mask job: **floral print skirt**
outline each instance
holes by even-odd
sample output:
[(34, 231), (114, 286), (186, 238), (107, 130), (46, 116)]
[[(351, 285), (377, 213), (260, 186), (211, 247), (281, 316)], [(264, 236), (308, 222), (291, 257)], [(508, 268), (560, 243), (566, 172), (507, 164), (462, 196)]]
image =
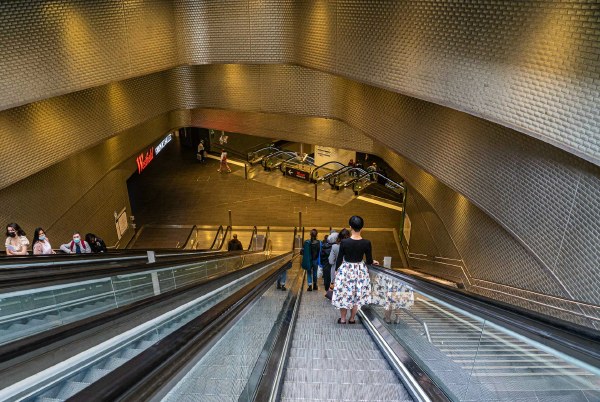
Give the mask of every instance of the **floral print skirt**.
[(384, 307), (385, 310), (396, 309), (410, 309), (414, 303), (414, 293), (412, 288), (401, 281), (384, 274), (372, 274), (371, 280), (373, 285), (372, 288), (372, 303)]
[(333, 306), (339, 309), (341, 308), (350, 309), (354, 306), (361, 306), (370, 303), (371, 288), (369, 274), (366, 264), (362, 262), (355, 263), (343, 262), (339, 268), (335, 277), (335, 282), (332, 299)]

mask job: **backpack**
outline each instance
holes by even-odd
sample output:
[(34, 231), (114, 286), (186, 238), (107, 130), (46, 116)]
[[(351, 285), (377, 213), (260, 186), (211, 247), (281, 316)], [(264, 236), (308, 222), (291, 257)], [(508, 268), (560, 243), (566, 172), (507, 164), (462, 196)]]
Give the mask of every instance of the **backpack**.
[(329, 256), (331, 252), (332, 248), (332, 244), (328, 242), (323, 242), (322, 244), (320, 257), (322, 265), (325, 268), (330, 268), (331, 266), (329, 263)]

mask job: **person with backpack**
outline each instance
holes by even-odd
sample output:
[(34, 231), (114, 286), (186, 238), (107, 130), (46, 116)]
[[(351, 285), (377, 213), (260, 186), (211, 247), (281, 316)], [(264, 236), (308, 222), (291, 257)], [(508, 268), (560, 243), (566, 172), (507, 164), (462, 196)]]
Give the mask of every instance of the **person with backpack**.
[(333, 246), (336, 242), (338, 235), (338, 233), (333, 229), (325, 239), (322, 244), (320, 258), (323, 270), (323, 274), (324, 288), (326, 292), (330, 288), (331, 280), (331, 265), (329, 262), (329, 257)]
[(92, 252), (89, 243), (81, 239), (81, 236), (79, 232), (74, 232), (72, 237), (72, 241), (64, 244), (60, 246), (60, 250), (68, 254), (77, 254), (90, 253)]
[(307, 291), (318, 290), (317, 280), (318, 272), (318, 268), (321, 264), (320, 258), (321, 248), (321, 241), (317, 240), (318, 232), (316, 229), (312, 229), (310, 233), (310, 239), (305, 241), (303, 245), (301, 267), (307, 271), (307, 276), (308, 286)]

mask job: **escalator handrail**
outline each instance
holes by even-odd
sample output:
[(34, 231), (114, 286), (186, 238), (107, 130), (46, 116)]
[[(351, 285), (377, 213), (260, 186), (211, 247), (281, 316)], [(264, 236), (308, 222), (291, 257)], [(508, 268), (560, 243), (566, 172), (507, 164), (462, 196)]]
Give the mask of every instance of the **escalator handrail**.
[(363, 176), (368, 173), (367, 171), (361, 168), (357, 168), (352, 166), (347, 166), (345, 167), (340, 169), (327, 175), (322, 178), (322, 181), (327, 180), (329, 184), (333, 186), (332, 180), (341, 175), (347, 173), (352, 172), (354, 171), (358, 173), (357, 176), (346, 183), (346, 185), (352, 182), (356, 179), (356, 177)]
[(386, 180), (390, 183), (392, 183), (395, 187), (400, 189), (405, 190), (405, 186), (394, 181), (388, 178), (380, 173), (373, 171), (369, 172), (368, 170), (367, 172), (345, 183), (345, 186), (350, 186), (350, 185), (354, 186), (357, 182), (363, 179), (368, 178), (370, 182), (373, 177), (380, 177)]
[[(307, 161), (305, 160), (308, 158), (308, 154), (302, 157), (299, 155), (297, 156), (289, 159), (283, 162), (279, 165), (279, 168), (282, 173), (285, 173), (285, 169), (288, 167), (291, 167), (299, 165), (308, 165), (314, 167), (314, 162)], [(312, 174), (312, 170), (311, 168), (311, 172)]]
[[(216, 234), (211, 245), (209, 249), (212, 250), (216, 249), (215, 248), (214, 247), (217, 242), (219, 237), (219, 233), (223, 232), (223, 227), (221, 224), (217, 230)], [(216, 250), (220, 250), (220, 248), (219, 248)]]
[(247, 249), (249, 252), (252, 248), (253, 242), (254, 242), (257, 236), (258, 232), (257, 226), (253, 226), (253, 231), (252, 229), (250, 241)]
[(261, 161), (261, 166), (266, 167), (267, 160), (271, 158), (279, 155), (284, 154), (291, 157), (292, 158), (298, 155), (297, 153), (292, 151), (281, 150), (276, 152), (275, 152), (264, 157)]
[(187, 249), (188, 244), (193, 234), (195, 234), (197, 239), (197, 226), (195, 225), (193, 225), (192, 229), (186, 239), (186, 240), (181, 248), (182, 249)]
[[(252, 162), (250, 156), (252, 154), (256, 154), (261, 151), (266, 150), (273, 150), (273, 152), (281, 151), (279, 150), (281, 149), (273, 146), (268, 146), (256, 150), (254, 151), (247, 151), (247, 160), (248, 162)], [(269, 155), (271, 154), (266, 154), (262, 156), (260, 160)]]
[(333, 164), (337, 164), (341, 166), (340, 168), (335, 170), (335, 171), (330, 173), (322, 178), (319, 179), (319, 181), (324, 181), (329, 174), (332, 174), (348, 166), (340, 162), (336, 161), (330, 161), (315, 167), (311, 173), (311, 180), (315, 180), (314, 176), (317, 171), (322, 168), (323, 168), (328, 165)]
[[(66, 266), (72, 266), (79, 265), (84, 266), (110, 262), (115, 262), (129, 260), (144, 260), (148, 258), (147, 250), (143, 249), (118, 250), (105, 253), (79, 254), (69, 254), (63, 253), (51, 255), (21, 256), (8, 257), (0, 262), (0, 273), (4, 274), (10, 270), (19, 269), (19, 270), (32, 268), (39, 269), (52, 269), (59, 270)], [(192, 250), (172, 249), (167, 248), (154, 250), (155, 256), (166, 257), (184, 256), (195, 255), (204, 255), (211, 252), (211, 250), (202, 249), (198, 250)]]
[(25, 338), (18, 339), (0, 346), (0, 364), (3, 364), (10, 360), (23, 355), (31, 353), (37, 350), (43, 350), (47, 354), (46, 348), (53, 344), (104, 324), (108, 324), (121, 317), (140, 312), (150, 306), (156, 306), (156, 304), (177, 296), (194, 289), (200, 288), (206, 285), (210, 282), (239, 275), (244, 272), (248, 272), (256, 268), (262, 262), (248, 267), (229, 272), (219, 275), (212, 275), (192, 284), (186, 285), (122, 306), (88, 317), (53, 328), (46, 331), (34, 334)]
[[(152, 264), (148, 264), (144, 259), (135, 263), (127, 263), (122, 266), (118, 266), (103, 264), (95, 264), (91, 266), (74, 265), (74, 266), (44, 269), (43, 268), (27, 269), (20, 268), (5, 272), (0, 276), (0, 295), (13, 291), (31, 289), (37, 289), (43, 287), (79, 282), (89, 280), (111, 277), (172, 267), (176, 265), (187, 265), (199, 262), (216, 260), (231, 257), (231, 254), (220, 252), (190, 254), (182, 258), (161, 259)], [(263, 251), (243, 251), (242, 254), (257, 254)]]
[(224, 245), (227, 240), (227, 237), (230, 232), (232, 232), (232, 227), (228, 225), (225, 230), (218, 249), (216, 250), (222, 250)]
[(415, 289), (469, 313), (507, 328), (513, 331), (547, 345), (557, 350), (596, 367), (600, 367), (600, 334), (586, 327), (541, 314), (496, 300), (462, 290), (450, 287), (421, 278), (418, 278), (378, 266), (369, 266), (370, 271), (383, 273), (407, 283)]
[(148, 400), (155, 395), (199, 352), (213, 345), (214, 341), (234, 318), (249, 306), (268, 289), (283, 270), (288, 269), (291, 262), (291, 253), (287, 253), (281, 260), (281, 265), (277, 268), (255, 280), (180, 328), (167, 336), (152, 346), (71, 397), (67, 401), (87, 401), (112, 400), (131, 401)]
[(263, 252), (267, 250), (267, 244), (270, 240), (270, 226), (267, 226), (266, 233), (265, 231), (265, 236), (262, 249)]

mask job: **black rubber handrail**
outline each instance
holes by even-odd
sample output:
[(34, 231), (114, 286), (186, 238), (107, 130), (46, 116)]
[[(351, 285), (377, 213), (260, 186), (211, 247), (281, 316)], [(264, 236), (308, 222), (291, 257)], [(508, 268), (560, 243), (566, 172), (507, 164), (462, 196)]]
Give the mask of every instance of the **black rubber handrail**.
[(421, 291), (456, 307), (549, 346), (557, 350), (596, 367), (600, 367), (600, 333), (589, 328), (540, 314), (502, 302), (419, 278), (376, 266), (369, 266), (369, 270), (382, 273), (398, 279), (410, 285), (417, 291)]
[(197, 225), (193, 225), (192, 229), (188, 235), (185, 242), (184, 242), (182, 247), (178, 248), (179, 249), (186, 249), (187, 246), (193, 234), (196, 233), (197, 229)]
[[(266, 169), (267, 167), (267, 163), (266, 161), (271, 158), (278, 155), (284, 154), (290, 157), (285, 160), (298, 156), (296, 152), (283, 150), (282, 151), (278, 151), (268, 155), (264, 157), (261, 161), (261, 166)], [(284, 161), (283, 159), (280, 163)]]
[(270, 226), (267, 226), (266, 233), (265, 231), (265, 236), (262, 249), (263, 252), (267, 250), (267, 246), (269, 241), (270, 241)]
[(319, 179), (320, 181), (325, 180), (328, 175), (333, 174), (340, 170), (344, 168), (347, 168), (348, 166), (340, 162), (336, 161), (330, 161), (315, 167), (311, 173), (311, 178), (310, 176), (311, 181), (317, 181), (315, 178), (315, 174), (321, 169), (328, 165), (335, 164), (340, 165), (340, 168), (336, 169), (335, 171), (330, 173)]
[[(10, 291), (27, 288), (32, 288), (41, 285), (47, 286), (126, 274), (168, 268), (176, 265), (215, 260), (233, 257), (225, 253), (217, 252), (198, 255), (192, 255), (185, 257), (162, 258), (151, 265), (144, 261), (135, 262), (127, 261), (122, 263), (106, 264), (97, 264), (90, 266), (79, 265), (44, 268), (37, 267), (32, 269), (20, 268), (7, 270), (0, 275), (0, 291)], [(261, 252), (241, 252), (245, 254), (257, 254)]]
[(223, 232), (223, 227), (221, 224), (218, 228), (212, 243), (209, 249), (212, 250), (214, 250), (214, 247), (218, 240), (219, 236), (219, 234)]
[(248, 246), (247, 249), (249, 252), (252, 248), (252, 246), (255, 241), (256, 237), (258, 233), (258, 230), (256, 226), (253, 226), (253, 229), (251, 235), (250, 241)]
[[(70, 338), (103, 325), (113, 325), (115, 321), (133, 314), (140, 314), (144, 309), (157, 307), (158, 304), (191, 291), (196, 295), (204, 293), (198, 290), (205, 288), (208, 283), (215, 285), (224, 282), (228, 282), (247, 273), (260, 268), (270, 261), (264, 261), (235, 271), (209, 276), (195, 283), (165, 292), (158, 295), (146, 298), (121, 307), (114, 308), (105, 312), (76, 321), (5, 344), (0, 346), (0, 364), (4, 365), (8, 360), (43, 349), (47, 354), (47, 348), (51, 345), (58, 342), (64, 344), (65, 339)], [(27, 356), (28, 360), (32, 356)]]
[(288, 269), (292, 258), (288, 255), (279, 267), (265, 274), (172, 333), (138, 355), (73, 396), (67, 401), (133, 401), (148, 400), (157, 393), (191, 360), (201, 351), (209, 348), (230, 322), (257, 298), (261, 296), (273, 283), (283, 270)]
[[(350, 166), (340, 169), (339, 170), (328, 175), (324, 176), (323, 180), (326, 179), (331, 186), (337, 186), (340, 184), (335, 183), (335, 179), (339, 176), (346, 173), (355, 172), (357, 177), (361, 177), (365, 176), (368, 172), (362, 168), (358, 168)], [(348, 181), (343, 184), (346, 186), (353, 182), (357, 178), (352, 178), (354, 179)]]

